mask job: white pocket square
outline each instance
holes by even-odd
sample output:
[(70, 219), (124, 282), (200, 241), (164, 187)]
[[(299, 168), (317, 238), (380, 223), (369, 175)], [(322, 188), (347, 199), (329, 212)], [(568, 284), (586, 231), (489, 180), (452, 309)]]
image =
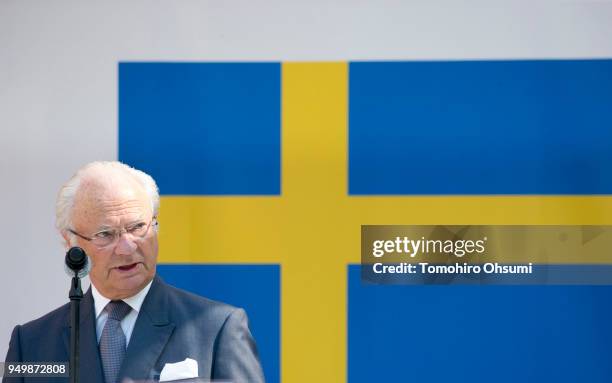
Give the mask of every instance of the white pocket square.
[(164, 382), (182, 379), (194, 378), (198, 377), (198, 365), (196, 360), (187, 357), (184, 361), (173, 363), (166, 363), (163, 368), (160, 374), (160, 382)]

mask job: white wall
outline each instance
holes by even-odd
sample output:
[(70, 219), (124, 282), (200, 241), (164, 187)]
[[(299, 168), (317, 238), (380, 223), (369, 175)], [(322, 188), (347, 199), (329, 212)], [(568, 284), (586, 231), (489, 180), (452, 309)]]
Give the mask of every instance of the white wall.
[(81, 165), (93, 159), (117, 159), (117, 62), (127, 60), (200, 61), (310, 61), (408, 59), (594, 58), (612, 57), (612, 1), (462, 1), (437, 2), (429, 1), (183, 1), (58, 1), (1, 0), (0, 5), (0, 237), (3, 249), (0, 265), (0, 290), (3, 296), (0, 320), (0, 360), (4, 359), (12, 326), (38, 317), (67, 301), (68, 278), (62, 271), (63, 249), (54, 228), (54, 199), (59, 186)]

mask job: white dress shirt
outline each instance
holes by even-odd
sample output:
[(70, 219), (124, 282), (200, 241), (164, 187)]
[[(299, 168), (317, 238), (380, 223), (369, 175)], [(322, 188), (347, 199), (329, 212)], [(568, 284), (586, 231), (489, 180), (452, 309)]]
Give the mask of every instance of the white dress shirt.
[[(140, 292), (133, 296), (122, 300), (129, 305), (132, 309), (128, 315), (121, 321), (121, 326), (126, 338), (126, 348), (129, 343), (134, 326), (143, 302), (151, 286), (152, 281), (143, 288)], [(95, 287), (92, 282), (91, 286), (94, 303), (96, 319), (96, 324), (97, 342), (99, 344), (102, 333), (108, 317), (108, 313), (104, 309), (110, 300), (102, 295)]]

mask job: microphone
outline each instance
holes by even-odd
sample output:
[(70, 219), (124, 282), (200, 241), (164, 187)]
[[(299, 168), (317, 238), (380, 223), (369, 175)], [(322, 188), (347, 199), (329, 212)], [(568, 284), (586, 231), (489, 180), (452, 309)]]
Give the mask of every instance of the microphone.
[(69, 292), (70, 304), (70, 342), (69, 361), (70, 383), (76, 383), (79, 381), (80, 357), (79, 347), (80, 329), (80, 303), (83, 297), (83, 293), (81, 287), (81, 278), (87, 275), (90, 269), (90, 264), (89, 259), (83, 249), (75, 246), (70, 248), (67, 252), (65, 258), (65, 271), (71, 278), (71, 287)]
[(89, 259), (83, 249), (75, 246), (69, 249), (66, 254), (65, 259), (65, 270), (68, 275), (72, 277), (77, 276), (78, 278), (82, 278), (88, 274), (90, 270), (90, 264)]

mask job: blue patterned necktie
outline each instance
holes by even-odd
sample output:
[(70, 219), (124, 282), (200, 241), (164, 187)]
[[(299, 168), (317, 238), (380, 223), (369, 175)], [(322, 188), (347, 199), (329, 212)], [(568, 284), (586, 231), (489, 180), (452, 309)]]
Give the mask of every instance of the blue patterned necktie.
[(108, 317), (104, 326), (100, 340), (99, 346), (103, 367), (105, 379), (105, 383), (116, 383), (117, 377), (126, 352), (126, 338), (120, 325), (121, 320), (131, 311), (131, 307), (123, 301), (110, 301), (105, 308), (108, 314)]

